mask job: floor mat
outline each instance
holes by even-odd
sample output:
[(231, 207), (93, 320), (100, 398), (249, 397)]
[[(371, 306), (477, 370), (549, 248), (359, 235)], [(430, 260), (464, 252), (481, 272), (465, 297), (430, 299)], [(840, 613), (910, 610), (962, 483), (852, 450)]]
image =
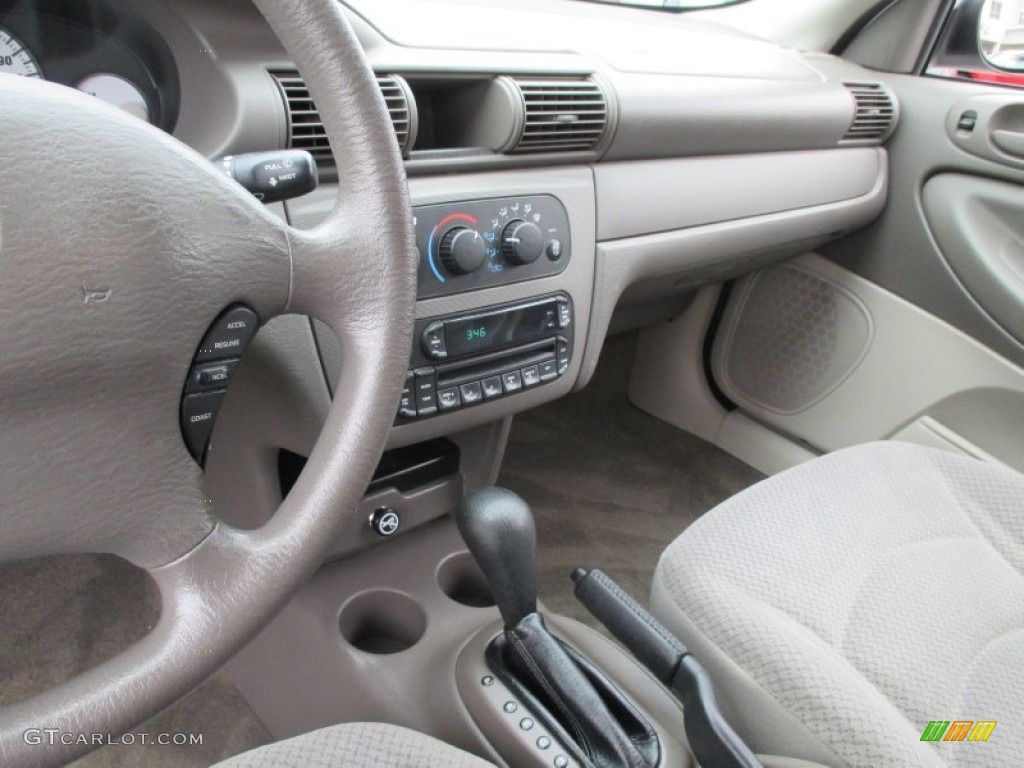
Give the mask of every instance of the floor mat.
[[(159, 604), (154, 587), (144, 573), (116, 557), (77, 555), (45, 558), (0, 566), (0, 604), (3, 618), (0, 633), (0, 705), (17, 701), (69, 678), (116, 654), (146, 633), (158, 616)], [(153, 768), (180, 768), (184, 766), (204, 766), (272, 740), (269, 734), (232, 685), (217, 675), (185, 699), (132, 732), (156, 739), (159, 734), (199, 736), (202, 743), (106, 746), (72, 764), (78, 768), (107, 768), (144, 765)]]
[(585, 390), (515, 417), (499, 483), (519, 493), (533, 508), (538, 532), (540, 597), (548, 608), (593, 625), (593, 621), (572, 595), (571, 571), (578, 566), (600, 567), (645, 605), (654, 569), (662, 550), (697, 517), (726, 498), (764, 478), (762, 474), (705, 441), (681, 431), (633, 407), (625, 396), (634, 347), (632, 335), (611, 338), (606, 344), (594, 379)]

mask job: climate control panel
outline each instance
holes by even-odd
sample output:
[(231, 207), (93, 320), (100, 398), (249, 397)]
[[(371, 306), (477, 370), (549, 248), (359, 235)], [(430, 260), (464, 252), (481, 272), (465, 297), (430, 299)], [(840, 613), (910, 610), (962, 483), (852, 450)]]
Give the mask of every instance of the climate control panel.
[(558, 199), (548, 194), (414, 207), (416, 239), (420, 257), (417, 298), (428, 298), (518, 282), (558, 274), (567, 266), (571, 254), (569, 224), (566, 210)]

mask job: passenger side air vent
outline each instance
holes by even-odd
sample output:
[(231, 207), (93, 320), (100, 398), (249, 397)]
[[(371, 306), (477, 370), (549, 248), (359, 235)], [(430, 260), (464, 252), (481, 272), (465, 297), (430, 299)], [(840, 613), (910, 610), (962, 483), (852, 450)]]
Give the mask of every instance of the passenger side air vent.
[(850, 90), (855, 100), (856, 106), (853, 121), (840, 143), (881, 142), (891, 131), (895, 123), (896, 109), (894, 100), (890, 93), (880, 83), (844, 83), (845, 87)]
[[(308, 150), (318, 162), (330, 163), (332, 158), (323, 123), (303, 79), (296, 70), (278, 70), (270, 72), (281, 90), (287, 114), (288, 148)], [(397, 76), (378, 76), (377, 80), (389, 112), (401, 152), (404, 157), (415, 136), (415, 107), (408, 86), (402, 78)]]
[(580, 151), (593, 149), (602, 141), (608, 124), (608, 103), (599, 83), (587, 78), (569, 79), (511, 79), (520, 94), (526, 112), (522, 132), (509, 151), (517, 153), (556, 151)]

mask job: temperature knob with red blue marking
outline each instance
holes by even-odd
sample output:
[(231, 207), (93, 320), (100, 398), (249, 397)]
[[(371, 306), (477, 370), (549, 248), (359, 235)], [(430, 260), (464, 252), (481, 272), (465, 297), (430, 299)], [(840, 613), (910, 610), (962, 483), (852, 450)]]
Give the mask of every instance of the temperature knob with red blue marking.
[(459, 275), (469, 274), (480, 268), (486, 260), (486, 244), (478, 231), (466, 227), (456, 226), (446, 231), (440, 240), (439, 253), (442, 264), (449, 272)]

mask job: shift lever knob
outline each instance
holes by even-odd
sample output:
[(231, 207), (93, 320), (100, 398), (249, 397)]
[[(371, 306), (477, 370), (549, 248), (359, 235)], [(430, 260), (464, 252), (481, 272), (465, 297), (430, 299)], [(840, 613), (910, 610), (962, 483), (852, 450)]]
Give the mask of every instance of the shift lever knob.
[(467, 495), (456, 510), (455, 517), (460, 532), (470, 551), (484, 572), (494, 594), (497, 605), (506, 627), (515, 627), (526, 616), (536, 611), (537, 584), (536, 567), (536, 535), (532, 513), (526, 502), (513, 492), (497, 487), (485, 487)]

